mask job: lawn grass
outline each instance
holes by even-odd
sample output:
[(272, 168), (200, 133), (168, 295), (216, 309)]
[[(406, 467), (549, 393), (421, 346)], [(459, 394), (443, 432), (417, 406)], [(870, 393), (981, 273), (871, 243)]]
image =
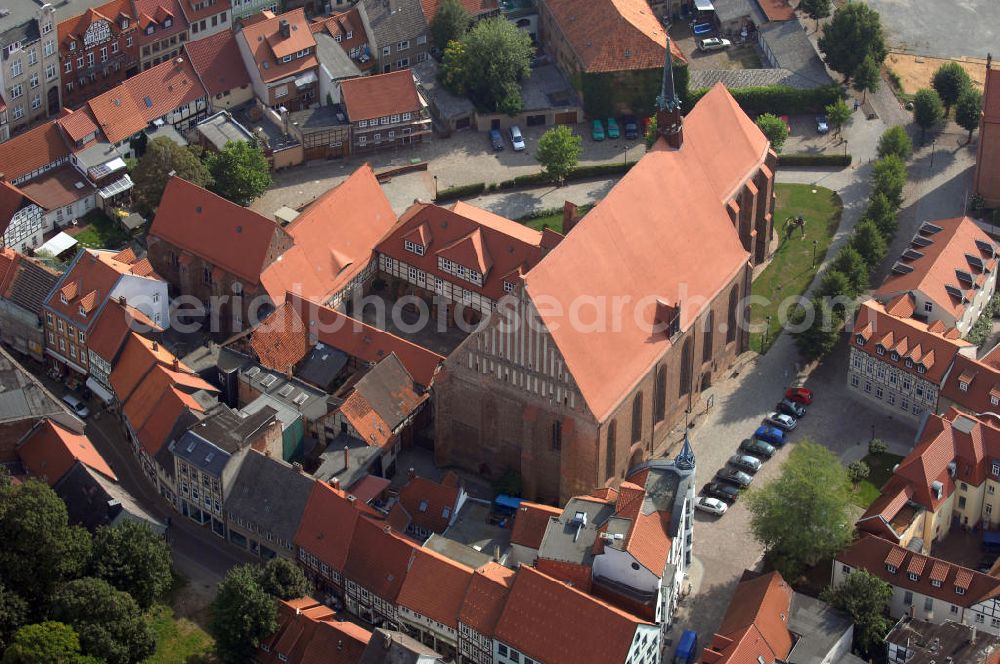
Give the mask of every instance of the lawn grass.
[[(540, 231), (547, 227), (557, 232), (562, 233), (562, 227), (563, 213), (562, 209), (558, 209), (532, 214), (518, 219), (519, 222), (533, 229)], [(577, 214), (581, 216), (587, 212), (593, 206), (589, 204), (578, 206)]]
[[(752, 294), (766, 299), (766, 303), (753, 303), (751, 309), (751, 323), (760, 328), (760, 332), (751, 332), (750, 347), (765, 353), (774, 342), (781, 329), (781, 317), (788, 315), (789, 306), (782, 308), (782, 316), (778, 312), (783, 299), (800, 295), (808, 288), (824, 258), (839, 224), (842, 210), (842, 203), (838, 195), (831, 190), (813, 185), (793, 184), (775, 184), (776, 202), (774, 217), (774, 233), (782, 239), (770, 263), (753, 283)], [(805, 238), (799, 228), (786, 233), (785, 221), (800, 215), (805, 219)], [(770, 320), (765, 336), (763, 329), (769, 316)]]
[(880, 489), (890, 477), (895, 466), (903, 460), (902, 456), (886, 453), (875, 455), (869, 454), (862, 459), (870, 467), (870, 474), (868, 478), (860, 483), (853, 493), (853, 502), (865, 510), (880, 494)]
[(156, 639), (157, 646), (154, 654), (145, 660), (145, 664), (183, 664), (193, 661), (214, 661), (213, 649), (214, 643), (212, 637), (189, 619), (175, 617), (172, 607), (162, 604), (157, 604), (150, 609), (149, 616)]
[(81, 225), (85, 228), (73, 236), (81, 246), (94, 249), (121, 249), (128, 241), (128, 237), (121, 227), (106, 215), (103, 211), (95, 209), (90, 212), (81, 219)]

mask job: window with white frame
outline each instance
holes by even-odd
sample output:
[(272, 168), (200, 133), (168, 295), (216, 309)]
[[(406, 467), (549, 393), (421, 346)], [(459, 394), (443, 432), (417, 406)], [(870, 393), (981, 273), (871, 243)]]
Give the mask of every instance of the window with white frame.
[(21, 84), (17, 84), (11, 87), (11, 97), (15, 99), (23, 95), (23, 87)]
[(33, 89), (38, 87), (39, 83), (39, 78), (37, 73), (32, 73), (29, 78), (29, 88)]
[(404, 240), (404, 246), (405, 250), (418, 255), (423, 256), (425, 252), (425, 248), (423, 245), (415, 243), (409, 240)]
[(48, 57), (52, 56), (55, 52), (55, 44), (54, 40), (48, 40), (44, 43), (43, 50), (44, 56)]
[(390, 116), (390, 123), (394, 124), (399, 122), (400, 120), (400, 115), (396, 114)]
[(401, 51), (406, 50), (410, 47), (409, 41), (408, 40), (404, 40), (397, 43), (397, 51)]
[(387, 56), (391, 54), (391, 47), (389, 46), (384, 46), (382, 49), (382, 54), (383, 56)]
[(13, 119), (17, 120), (22, 118), (24, 114), (23, 106), (19, 105), (16, 105), (13, 110)]
[(408, 112), (402, 114), (402, 121), (410, 121), (412, 118), (412, 113)]
[(35, 94), (32, 98), (31, 103), (31, 109), (34, 110), (38, 109), (41, 105), (41, 98), (39, 94)]
[(19, 76), (22, 72), (22, 63), (20, 59), (15, 59), (11, 64), (10, 70), (12, 76)]
[(367, 120), (359, 120), (358, 123), (358, 127), (361, 128), (365, 128), (369, 125)]

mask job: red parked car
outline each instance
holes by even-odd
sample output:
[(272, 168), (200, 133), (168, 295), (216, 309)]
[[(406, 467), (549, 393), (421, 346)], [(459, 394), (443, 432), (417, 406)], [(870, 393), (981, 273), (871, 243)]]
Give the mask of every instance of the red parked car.
[(807, 405), (811, 404), (813, 400), (813, 391), (804, 387), (793, 387), (787, 389), (785, 393), (785, 398), (791, 401)]

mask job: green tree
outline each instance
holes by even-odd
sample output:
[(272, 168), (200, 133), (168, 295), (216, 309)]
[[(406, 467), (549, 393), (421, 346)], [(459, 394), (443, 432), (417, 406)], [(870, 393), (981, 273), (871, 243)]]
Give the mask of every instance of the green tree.
[(466, 94), (481, 111), (515, 114), (524, 108), (519, 83), (530, 75), (530, 65), (534, 52), (529, 35), (504, 18), (496, 17), (477, 22), (461, 39), (461, 48), (449, 46), (445, 51), (442, 67), (442, 82), (456, 94)]
[(5, 651), (2, 660), (3, 664), (38, 664), (43, 662), (47, 664), (96, 664), (97, 660), (82, 655), (79, 638), (73, 628), (65, 624), (53, 621), (28, 625), (18, 630), (14, 637), (12, 645)]
[(825, 111), (828, 117), (829, 122), (836, 128), (836, 133), (840, 136), (843, 126), (851, 117), (852, 112), (845, 102), (842, 98), (838, 98), (836, 101), (826, 106)]
[(239, 205), (247, 206), (266, 191), (272, 182), (269, 165), (263, 151), (256, 140), (251, 141), (228, 141), (221, 152), (208, 155), (207, 164), (214, 182), (211, 188), (215, 193)]
[(863, 93), (862, 104), (866, 101), (868, 91), (877, 92), (880, 86), (881, 78), (880, 64), (875, 62), (874, 58), (869, 55), (860, 63), (854, 73), (852, 86), (855, 90)]
[(831, 263), (831, 268), (839, 271), (846, 276), (850, 284), (850, 290), (844, 294), (853, 297), (858, 296), (868, 288), (868, 266), (864, 258), (855, 248), (848, 244), (839, 251)]
[(941, 98), (934, 89), (924, 88), (917, 91), (913, 100), (913, 112), (914, 120), (921, 130), (921, 139), (925, 139), (926, 131), (934, 127), (944, 116), (944, 107)]
[(542, 166), (544, 171), (553, 181), (561, 184), (569, 173), (576, 165), (582, 152), (582, 138), (574, 134), (571, 128), (565, 125), (559, 125), (546, 131), (539, 140), (536, 158)]
[(142, 213), (147, 215), (154, 212), (159, 203), (171, 173), (201, 187), (206, 187), (212, 184), (212, 177), (205, 165), (191, 150), (178, 144), (166, 137), (158, 137), (148, 142), (145, 153), (138, 163), (133, 176), (136, 208)]
[(839, 459), (827, 448), (807, 439), (799, 442), (781, 468), (781, 474), (776, 480), (760, 489), (750, 491), (747, 500), (751, 518), (751, 531), (777, 570), (790, 582), (794, 583), (806, 568), (837, 552), (850, 542), (853, 530), (850, 508), (851, 500), (847, 474)]
[(963, 67), (957, 62), (952, 61), (941, 65), (932, 76), (932, 87), (938, 94), (945, 108), (945, 116), (949, 113), (952, 106), (956, 104), (962, 93), (972, 88), (972, 80)]
[(15, 593), (9, 590), (0, 583), (0, 653), (9, 645), (15, 632), (25, 624), (29, 612), (29, 608), (25, 600)]
[(867, 58), (871, 58), (874, 63), (880, 66), (888, 53), (878, 12), (859, 2), (850, 2), (834, 12), (831, 22), (824, 27), (823, 34), (818, 41), (819, 50), (824, 54), (829, 67), (845, 76), (845, 82), (849, 81), (861, 64)]
[(819, 31), (819, 20), (830, 16), (832, 9), (832, 4), (831, 0), (800, 0), (799, 9), (816, 22), (816, 30)]
[(212, 606), (212, 631), (216, 641), (216, 652), (222, 662), (237, 664), (249, 661), (262, 639), (272, 634), (277, 628), (277, 608), (275, 599), (262, 588), (259, 579), (259, 569), (252, 565), (240, 565), (230, 569), (219, 586), (216, 598)]
[(893, 207), (898, 210), (904, 200), (902, 196), (907, 177), (907, 171), (904, 162), (896, 155), (889, 155), (877, 160), (873, 166), (872, 174), (873, 186), (873, 194), (882, 193)]
[(143, 609), (149, 608), (172, 584), (170, 551), (165, 541), (145, 524), (129, 521), (115, 527), (102, 527), (94, 534), (91, 561), (91, 571), (93, 575), (106, 581), (119, 590), (129, 593)]
[(870, 271), (884, 258), (888, 250), (886, 241), (875, 223), (869, 220), (861, 220), (855, 227), (852, 234), (850, 245), (862, 256)]
[(793, 310), (791, 316), (791, 323), (799, 328), (793, 334), (799, 353), (804, 360), (808, 362), (819, 359), (829, 354), (839, 339), (844, 318), (837, 313), (829, 301), (825, 298), (817, 297), (809, 301), (804, 305), (797, 305)]
[(442, 53), (450, 42), (460, 40), (465, 34), (471, 22), (471, 17), (459, 0), (441, 0), (431, 22), (431, 33), (434, 46)]
[(767, 138), (776, 152), (780, 152), (789, 134), (788, 127), (783, 119), (771, 113), (764, 113), (757, 117), (756, 123), (758, 127)]
[(908, 134), (903, 126), (897, 125), (887, 129), (881, 136), (878, 142), (877, 149), (878, 158), (882, 158), (891, 155), (895, 155), (905, 162), (912, 154), (912, 142)]
[(883, 439), (875, 438), (869, 442), (868, 448), (869, 454), (878, 456), (885, 453), (889, 449), (887, 444)]
[(898, 227), (897, 214), (897, 208), (888, 198), (884, 192), (877, 191), (873, 193), (863, 216), (866, 219), (874, 222), (883, 236), (889, 242), (894, 235)]
[(841, 297), (846, 295), (849, 296), (853, 288), (849, 279), (843, 272), (832, 268), (824, 271), (817, 286), (816, 293), (817, 297), (832, 298)]
[(65, 584), (52, 595), (50, 611), (52, 618), (72, 626), (78, 635), (84, 652), (112, 664), (129, 664), (141, 661), (152, 654), (155, 649), (155, 636), (139, 606), (129, 594), (115, 589), (103, 579), (84, 577)]
[(66, 506), (47, 484), (34, 480), (30, 480), (19, 486), (4, 488), (0, 493), (0, 554), (0, 577), (7, 588), (24, 598), (35, 611), (39, 611), (55, 586), (82, 573), (89, 556), (90, 546), (90, 535), (84, 528), (69, 526)]
[(868, 464), (861, 460), (856, 460), (848, 465), (847, 471), (850, 480), (855, 487), (869, 477), (871, 470)]
[(284, 558), (277, 557), (268, 561), (260, 572), (259, 582), (262, 589), (267, 593), (279, 599), (288, 600), (298, 598), (307, 594), (309, 590), (309, 583), (299, 566)]
[(827, 587), (819, 596), (822, 600), (847, 613), (855, 624), (854, 639), (855, 645), (867, 656), (873, 656), (882, 650), (884, 638), (895, 622), (885, 614), (885, 609), (892, 597), (893, 591), (890, 585), (861, 568), (849, 574), (841, 584)]
[(977, 90), (973, 88), (969, 88), (960, 95), (957, 101), (955, 115), (955, 120), (957, 124), (968, 131), (967, 143), (971, 143), (973, 131), (979, 126), (980, 122), (982, 107), (982, 94)]

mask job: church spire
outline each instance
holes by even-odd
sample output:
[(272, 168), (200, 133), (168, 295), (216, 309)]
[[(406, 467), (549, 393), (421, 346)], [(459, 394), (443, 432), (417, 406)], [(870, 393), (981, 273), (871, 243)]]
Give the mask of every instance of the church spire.
[(694, 453), (690, 443), (687, 431), (685, 431), (683, 445), (681, 450), (675, 459), (675, 465), (678, 469), (685, 470), (694, 470), (696, 461)]
[(669, 145), (675, 149), (679, 149), (683, 142), (681, 111), (681, 102), (677, 94), (674, 77), (670, 38), (668, 36), (666, 41), (665, 60), (660, 94), (656, 100), (657, 133), (664, 137)]

